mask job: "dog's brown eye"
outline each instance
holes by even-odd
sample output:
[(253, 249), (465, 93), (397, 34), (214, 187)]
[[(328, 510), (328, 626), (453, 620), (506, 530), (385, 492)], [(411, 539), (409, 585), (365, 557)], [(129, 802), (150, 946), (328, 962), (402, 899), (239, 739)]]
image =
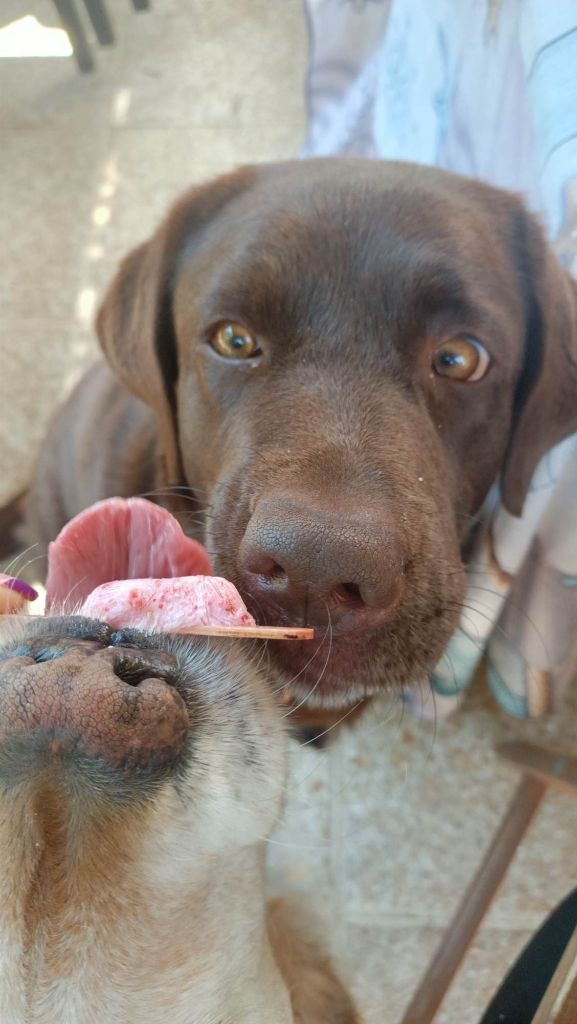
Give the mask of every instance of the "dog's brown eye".
[(211, 340), (212, 347), (222, 357), (233, 360), (244, 360), (252, 358), (261, 353), (256, 340), (250, 332), (240, 324), (232, 322), (225, 322), (218, 327)]
[(433, 361), (433, 366), (436, 373), (454, 380), (471, 382), (479, 380), (484, 376), (489, 366), (490, 358), (485, 348), (475, 339), (467, 337), (458, 337), (444, 343), (436, 350)]

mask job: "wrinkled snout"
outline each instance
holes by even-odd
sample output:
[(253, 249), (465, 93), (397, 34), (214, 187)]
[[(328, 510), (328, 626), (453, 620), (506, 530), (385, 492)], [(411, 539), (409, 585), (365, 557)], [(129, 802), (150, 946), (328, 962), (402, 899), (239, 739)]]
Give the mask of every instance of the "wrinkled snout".
[(244, 590), (252, 596), (256, 610), (277, 619), (325, 627), (329, 622), (340, 632), (379, 628), (396, 608), (402, 595), (405, 557), (402, 541), (394, 525), (377, 512), (359, 509), (340, 510), (304, 491), (300, 494), (272, 493), (263, 495), (256, 503), (240, 547), (240, 568)]
[(0, 660), (0, 776), (3, 782), (11, 784), (40, 770), (80, 768), (87, 781), (97, 781), (101, 772), (128, 777), (155, 774), (172, 765), (183, 751), (189, 723), (189, 716), (184, 700), (172, 683), (174, 659), (166, 652), (111, 645), (107, 640), (55, 636), (48, 634), (33, 637), (3, 651)]

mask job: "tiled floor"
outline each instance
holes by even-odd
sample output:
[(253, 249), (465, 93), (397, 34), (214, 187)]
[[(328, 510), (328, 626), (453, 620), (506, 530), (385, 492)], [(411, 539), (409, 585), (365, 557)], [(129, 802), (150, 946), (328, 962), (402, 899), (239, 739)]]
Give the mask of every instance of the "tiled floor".
[[(0, 375), (0, 501), (16, 493), (27, 480), (36, 445), (51, 411), (97, 351), (89, 328), (95, 304), (119, 257), (146, 234), (172, 197), (187, 184), (246, 161), (290, 156), (298, 147), (304, 128), (303, 82), (307, 42), (300, 0), (157, 0), (151, 14), (133, 15), (130, 4), (110, 1), (120, 37), (116, 49), (98, 52), (99, 68), (93, 76), (79, 76), (70, 60), (0, 61), (1, 125), (0, 197), (3, 211), (1, 297), (2, 321), (2, 371)], [(495, 709), (480, 683), (458, 714), (435, 728), (409, 719), (396, 704), (379, 704), (323, 752), (295, 748), (285, 819), (270, 847), (273, 885), (314, 899), (369, 1024), (396, 1024), (515, 787), (516, 773), (497, 761), (491, 749), (502, 737), (521, 736), (570, 753), (577, 746), (575, 691), (565, 714), (541, 723), (516, 723)], [(439, 1017), (439, 1024), (474, 1024), (516, 952), (553, 904), (577, 881), (577, 803), (562, 795), (548, 797)], [(47, 22), (52, 21), (52, 4), (38, 0), (25, 6)], [(0, 22), (22, 14), (20, 1), (3, 0)]]
[[(2, 260), (0, 303), (4, 361), (0, 378), (0, 502), (12, 496), (27, 483), (34, 452), (53, 408), (97, 353), (89, 327), (96, 302), (120, 257), (150, 231), (171, 201), (184, 187), (242, 163), (290, 157), (301, 142), (304, 129), (304, 77), (307, 54), (307, 38), (300, 0), (239, 0), (238, 4), (221, 0), (160, 0), (149, 13), (135, 14), (128, 0), (111, 0), (119, 44), (110, 50), (95, 50), (99, 69), (92, 75), (79, 75), (71, 59), (0, 60), (0, 89)], [(23, 7), (45, 24), (55, 24), (54, 5), (48, 0), (2, 0), (0, 27), (23, 14)]]
[[(494, 744), (515, 736), (568, 753), (576, 748), (575, 710), (577, 694), (573, 693), (565, 714), (541, 723), (518, 723), (495, 710), (480, 681), (462, 710), (449, 720), (434, 726), (408, 719), (397, 706), (381, 703), (351, 729), (342, 732), (327, 752), (296, 751), (285, 823), (275, 839), (287, 845), (272, 847), (278, 887), (316, 893), (333, 929), (335, 947), (353, 983), (369, 1024), (397, 1024), (417, 979), (423, 971), (508, 804), (517, 784), (517, 773), (498, 761), (492, 751)], [(518, 854), (502, 890), (473, 947), (438, 1020), (438, 1024), (475, 1024), (508, 966), (547, 912), (577, 881), (577, 803), (567, 795), (548, 797)]]

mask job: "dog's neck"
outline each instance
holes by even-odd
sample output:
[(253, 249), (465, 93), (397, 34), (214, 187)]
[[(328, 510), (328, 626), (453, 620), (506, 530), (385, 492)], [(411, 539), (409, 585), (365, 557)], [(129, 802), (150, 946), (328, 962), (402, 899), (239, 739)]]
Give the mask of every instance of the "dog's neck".
[(84, 1024), (89, 1020), (106, 1020), (108, 1024), (150, 1024), (169, 1019), (174, 1024), (216, 1024), (248, 1020), (257, 1024), (293, 1024), (289, 998), (270, 949), (265, 917), (263, 850), (256, 845), (229, 855), (194, 851), (194, 837), (165, 820), (166, 831), (159, 830), (163, 818), (154, 807), (154, 829), (148, 813), (128, 811), (113, 821), (75, 822), (73, 814), (62, 815), (58, 795), (45, 792), (34, 801), (0, 797), (0, 847), (3, 856), (0, 877), (0, 1020), (18, 1024), (42, 1019), (42, 1024)]

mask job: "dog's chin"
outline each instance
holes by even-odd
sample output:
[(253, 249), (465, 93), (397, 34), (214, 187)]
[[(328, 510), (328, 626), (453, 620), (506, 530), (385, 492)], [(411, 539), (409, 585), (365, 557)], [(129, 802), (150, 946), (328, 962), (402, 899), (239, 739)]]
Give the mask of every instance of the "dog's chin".
[(398, 695), (405, 686), (421, 686), (433, 670), (436, 660), (428, 658), (399, 664), (386, 658), (362, 654), (346, 644), (333, 645), (330, 652), (323, 643), (311, 652), (312, 641), (286, 644), (275, 643), (270, 646), (277, 649), (272, 653), (272, 666), (275, 676), (275, 683), (285, 702), (313, 710), (346, 711), (372, 697)]
[(383, 693), (383, 687), (377, 683), (372, 684), (365, 681), (355, 681), (353, 677), (347, 679), (342, 675), (327, 675), (321, 680), (312, 678), (308, 679), (305, 674), (295, 679), (286, 674), (286, 678), (280, 677), (280, 684), (285, 702), (293, 707), (296, 705), (304, 710), (333, 712), (337, 711), (346, 713), (360, 705), (366, 700)]

